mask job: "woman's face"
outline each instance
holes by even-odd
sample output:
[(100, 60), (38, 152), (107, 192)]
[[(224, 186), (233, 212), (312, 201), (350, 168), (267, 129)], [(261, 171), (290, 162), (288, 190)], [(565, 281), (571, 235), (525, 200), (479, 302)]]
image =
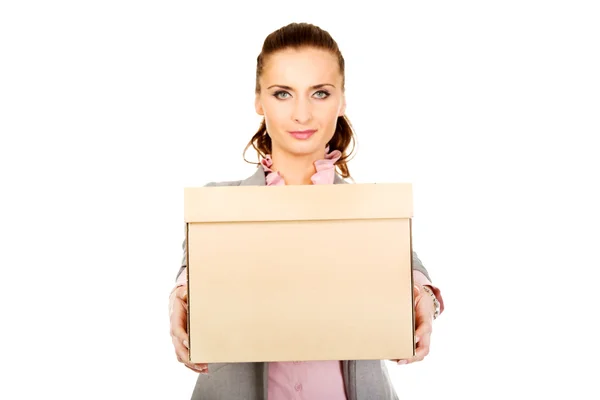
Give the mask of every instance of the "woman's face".
[(272, 141), (273, 153), (315, 158), (315, 160), (323, 157), (326, 145), (334, 135), (338, 116), (345, 115), (345, 100), (342, 88), (342, 78), (336, 57), (329, 51), (312, 48), (286, 49), (270, 55), (266, 60), (262, 75), (259, 80), (261, 91), (257, 94), (255, 104), (257, 113), (265, 117), (267, 131)]

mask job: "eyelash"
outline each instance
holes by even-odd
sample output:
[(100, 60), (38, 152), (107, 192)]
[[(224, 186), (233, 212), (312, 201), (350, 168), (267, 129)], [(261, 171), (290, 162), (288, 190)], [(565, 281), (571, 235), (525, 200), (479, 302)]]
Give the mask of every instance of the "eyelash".
[[(283, 98), (279, 97), (279, 95), (284, 93), (286, 94), (290, 94), (286, 91), (281, 90), (276, 92), (272, 95), (276, 98), (280, 100), (285, 100), (285, 98)], [(328, 91), (324, 90), (320, 90), (315, 93), (323, 93), (324, 95), (324, 97), (320, 97), (317, 99), (321, 100), (325, 99), (330, 96), (330, 93)]]

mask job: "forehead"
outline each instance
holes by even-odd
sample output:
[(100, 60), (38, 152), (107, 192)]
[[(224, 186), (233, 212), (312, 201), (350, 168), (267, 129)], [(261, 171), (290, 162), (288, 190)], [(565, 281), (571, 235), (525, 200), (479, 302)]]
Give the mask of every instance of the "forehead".
[(264, 84), (277, 84), (295, 87), (309, 86), (322, 83), (340, 84), (341, 78), (338, 61), (335, 55), (329, 51), (320, 49), (310, 48), (302, 48), (300, 49), (287, 49), (279, 51), (269, 56), (266, 60), (261, 79)]

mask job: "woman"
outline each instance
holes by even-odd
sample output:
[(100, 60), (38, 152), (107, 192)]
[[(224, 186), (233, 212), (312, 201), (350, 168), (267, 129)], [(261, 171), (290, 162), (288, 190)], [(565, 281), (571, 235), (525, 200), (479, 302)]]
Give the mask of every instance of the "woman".
[[(348, 166), (349, 146), (354, 142), (354, 133), (345, 115), (344, 74), (344, 60), (336, 43), (326, 31), (309, 24), (291, 24), (274, 32), (267, 37), (257, 61), (255, 107), (258, 114), (264, 116), (262, 124), (245, 149), (252, 146), (259, 154), (260, 164), (255, 173), (245, 180), (209, 184), (208, 186), (270, 185), (334, 184), (347, 183), (342, 179), (350, 177)], [(397, 399), (389, 379), (383, 361), (342, 361), (210, 364), (188, 364), (186, 321), (186, 269), (185, 256), (177, 280), (177, 284), (170, 297), (171, 333), (178, 360), (193, 370), (200, 373), (192, 396), (192, 400), (229, 399), (255, 399), (282, 400), (291, 398), (340, 400)], [(417, 346), (416, 356), (408, 360), (396, 360), (400, 365), (422, 360), (428, 354), (432, 320), (444, 309), (440, 291), (431, 284), (428, 273), (417, 256), (413, 253)]]

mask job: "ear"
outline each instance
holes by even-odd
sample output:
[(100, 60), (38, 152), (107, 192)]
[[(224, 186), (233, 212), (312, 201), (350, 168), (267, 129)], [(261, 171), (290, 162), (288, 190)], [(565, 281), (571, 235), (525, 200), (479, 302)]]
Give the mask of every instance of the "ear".
[(260, 101), (260, 95), (258, 94), (256, 94), (255, 99), (255, 109), (258, 115), (264, 116), (264, 111), (262, 107), (262, 105)]
[(342, 105), (338, 114), (338, 116), (343, 116), (345, 114), (346, 108), (346, 100), (345, 93), (342, 98)]

